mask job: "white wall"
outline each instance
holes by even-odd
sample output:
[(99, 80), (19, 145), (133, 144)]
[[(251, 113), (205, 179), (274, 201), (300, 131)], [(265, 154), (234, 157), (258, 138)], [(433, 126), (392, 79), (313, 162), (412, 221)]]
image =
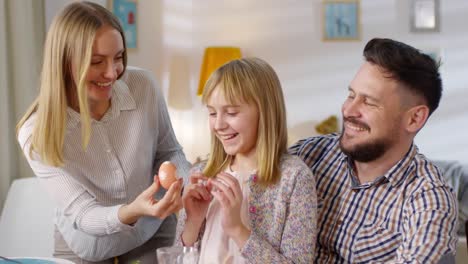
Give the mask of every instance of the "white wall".
[(23, 156), (16, 139), (15, 125), (35, 97), (42, 58), (42, 53), (44, 30), (41, 23), (44, 19), (43, 1), (10, 1), (0, 0), (0, 147), (0, 210), (2, 206), (3, 200), (12, 181), (17, 178), (33, 176), (32, 172)]
[[(161, 47), (163, 33), (161, 29), (161, 0), (137, 0), (139, 13), (137, 18), (138, 32), (138, 46), (136, 50), (129, 50), (129, 54), (128, 61), (130, 65), (137, 66), (151, 70), (155, 72), (155, 75), (161, 71), (162, 63), (159, 55), (163, 50), (162, 45)], [(46, 16), (45, 23), (46, 30), (48, 29), (55, 15), (63, 9), (66, 5), (77, 0), (45, 0), (45, 12)], [(110, 8), (111, 4), (111, 0), (87, 0)]]
[(139, 0), (138, 34), (139, 48), (128, 55), (130, 64), (151, 69), (160, 80), (167, 98), (174, 129), (190, 160), (209, 151), (209, 138), (205, 110), (196, 94), (199, 71), (204, 47), (216, 45), (232, 45), (241, 47), (244, 55), (261, 57), (270, 63), (276, 70), (282, 82), (287, 106), (291, 140), (314, 134), (313, 125), (332, 114), (340, 115), (340, 106), (345, 97), (348, 84), (362, 62), (362, 50), (366, 42), (374, 37), (387, 37), (402, 41), (423, 50), (440, 50), (443, 59), (442, 76), (444, 83), (444, 95), (440, 106), (416, 139), (421, 151), (431, 158), (458, 160), (468, 163), (468, 139), (467, 135), (468, 123), (468, 107), (464, 106), (468, 95), (468, 48), (468, 30), (467, 26), (468, 0), (441, 0), (441, 33), (409, 33), (409, 0), (361, 0), (362, 40), (353, 42), (321, 42), (321, 0), (311, 0)]
[[(190, 69), (188, 73), (184, 70), (178, 77), (190, 81), (190, 89), (179, 87), (174, 88), (165, 82), (164, 87), (169, 95), (178, 89), (185, 107), (171, 107), (173, 122), (178, 136), (190, 158), (207, 152), (209, 143), (204, 111), (195, 95), (203, 48), (210, 45), (236, 45), (241, 47), (245, 55), (261, 57), (271, 63), (276, 70), (282, 82), (287, 104), (289, 125), (292, 131), (291, 139), (315, 134), (312, 125), (332, 114), (340, 115), (340, 106), (346, 94), (347, 85), (354, 75), (362, 60), (362, 50), (366, 42), (373, 37), (389, 37), (405, 42), (423, 50), (440, 50), (443, 59), (442, 76), (444, 83), (444, 96), (440, 106), (416, 139), (421, 151), (431, 158), (461, 160), (468, 163), (468, 138), (465, 131), (468, 127), (468, 109), (463, 103), (468, 95), (468, 74), (468, 51), (465, 47), (468, 39), (467, 18), (468, 2), (461, 0), (441, 0), (441, 33), (414, 34), (409, 32), (409, 0), (361, 0), (362, 40), (357, 42), (321, 42), (321, 1), (299, 0), (294, 1), (274, 0), (240, 1), (194, 0), (189, 4), (185, 1), (165, 0), (162, 4), (163, 31), (161, 36), (164, 44), (164, 73), (161, 77), (166, 81), (169, 74), (179, 74), (171, 70), (171, 54), (182, 54), (188, 58)], [(187, 103), (186, 95), (192, 96)], [(190, 8), (192, 13), (190, 23)]]

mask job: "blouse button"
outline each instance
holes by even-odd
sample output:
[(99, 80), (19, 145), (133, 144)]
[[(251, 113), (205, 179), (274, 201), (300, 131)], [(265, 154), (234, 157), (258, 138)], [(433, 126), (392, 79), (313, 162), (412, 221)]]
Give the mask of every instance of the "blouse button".
[(252, 213), (256, 213), (256, 207), (254, 206), (250, 206), (249, 208), (249, 212)]
[(256, 183), (258, 179), (258, 178), (256, 174), (254, 174), (252, 178), (253, 182), (255, 182)]

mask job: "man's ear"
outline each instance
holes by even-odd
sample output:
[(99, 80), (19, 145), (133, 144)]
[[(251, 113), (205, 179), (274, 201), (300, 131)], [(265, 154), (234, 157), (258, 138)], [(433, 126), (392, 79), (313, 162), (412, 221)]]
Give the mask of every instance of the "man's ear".
[(406, 130), (411, 133), (416, 133), (423, 127), (429, 116), (429, 108), (425, 105), (417, 105), (407, 110), (407, 111), (405, 115), (406, 122), (405, 120)]

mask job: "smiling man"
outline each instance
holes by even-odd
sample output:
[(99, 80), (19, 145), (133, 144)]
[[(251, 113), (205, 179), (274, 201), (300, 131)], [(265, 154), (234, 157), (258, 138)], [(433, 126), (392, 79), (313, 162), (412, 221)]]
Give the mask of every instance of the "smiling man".
[(437, 168), (421, 154), (413, 143), (413, 139), (439, 104), (442, 92), (442, 82), (438, 71), (439, 65), (427, 55), (408, 45), (389, 39), (371, 39), (363, 50), (365, 61), (348, 87), (349, 93), (342, 106), (343, 124), (343, 133), (309, 138), (298, 142), (290, 148), (290, 152), (301, 157), (311, 169), (316, 178), (319, 207), (317, 246), (315, 263), (345, 262), (437, 263), (451, 258), (455, 254), (457, 238), (455, 232), (457, 215), (456, 200), (452, 190), (446, 183)]

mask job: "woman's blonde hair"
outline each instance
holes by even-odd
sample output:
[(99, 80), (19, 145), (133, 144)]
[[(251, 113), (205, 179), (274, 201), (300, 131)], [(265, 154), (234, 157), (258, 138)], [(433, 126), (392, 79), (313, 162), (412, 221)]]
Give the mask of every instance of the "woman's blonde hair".
[[(259, 120), (256, 146), (258, 170), (258, 178), (262, 184), (267, 185), (276, 182), (280, 177), (280, 161), (281, 157), (287, 150), (287, 126), (285, 104), (282, 90), (280, 82), (275, 72), (271, 66), (263, 60), (256, 58), (244, 58), (228, 62), (215, 71), (210, 77), (205, 86), (202, 98), (202, 103), (207, 104), (214, 89), (221, 89), (227, 101), (231, 103), (239, 103), (241, 102), (255, 105), (259, 112)], [(225, 152), (222, 144), (218, 138), (212, 133), (211, 138), (211, 149), (206, 166), (203, 172), (209, 177), (213, 177), (218, 173), (226, 168), (232, 161), (232, 157)]]
[(33, 113), (37, 115), (32, 134), (30, 153), (34, 151), (39, 155), (43, 162), (52, 166), (60, 166), (64, 164), (63, 150), (65, 134), (68, 102), (67, 98), (71, 93), (70, 89), (76, 89), (81, 119), (82, 145), (85, 150), (90, 140), (91, 130), (91, 125), (87, 91), (85, 80), (91, 61), (93, 44), (96, 32), (104, 25), (108, 25), (120, 32), (124, 46), (123, 59), (124, 69), (119, 77), (124, 73), (127, 62), (127, 55), (123, 30), (117, 18), (105, 8), (97, 4), (89, 2), (76, 2), (69, 5), (59, 14), (55, 17), (47, 34), (44, 50), (39, 94), (17, 125), (16, 129), (18, 134), (20, 129)]

